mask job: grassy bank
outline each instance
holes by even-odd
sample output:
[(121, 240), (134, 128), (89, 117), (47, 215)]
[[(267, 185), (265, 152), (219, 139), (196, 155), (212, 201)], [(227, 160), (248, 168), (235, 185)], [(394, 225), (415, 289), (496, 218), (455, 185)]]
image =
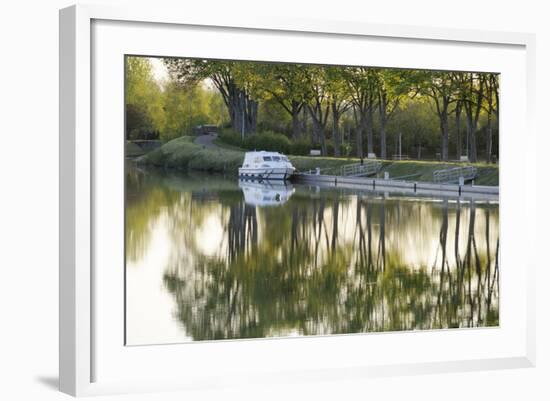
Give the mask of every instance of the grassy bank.
[(138, 164), (149, 165), (186, 170), (191, 170), (213, 172), (224, 172), (237, 174), (238, 169), (241, 165), (245, 152), (222, 148), (207, 148), (193, 143), (193, 137), (180, 137), (168, 142), (158, 149), (152, 151), (137, 159)]
[[(193, 143), (193, 137), (180, 137), (167, 143), (160, 148), (138, 158), (138, 163), (185, 170), (191, 170), (223, 173), (236, 175), (244, 157), (244, 151), (233, 146), (220, 144), (218, 148), (206, 148)], [(458, 163), (448, 163), (424, 161), (383, 161), (381, 177), (384, 171), (389, 172), (391, 178), (400, 178), (413, 181), (431, 181), (435, 170), (463, 165)], [(306, 156), (289, 156), (289, 158), (298, 171), (306, 171), (319, 167), (323, 169), (337, 167), (356, 162), (360, 159), (352, 158), (312, 157)], [(481, 163), (477, 163), (478, 177), (475, 182), (480, 185), (499, 185), (498, 165), (488, 165)]]
[[(222, 172), (232, 174), (237, 174), (239, 168), (242, 164), (245, 151), (233, 146), (217, 142), (218, 148), (206, 148), (200, 145), (193, 143), (193, 137), (180, 137), (165, 144), (160, 148), (150, 152), (136, 160), (141, 164), (188, 170), (215, 172)], [(288, 156), (292, 163), (299, 171), (314, 169), (318, 167), (326, 168), (331, 167), (336, 167), (356, 162), (358, 159), (312, 157), (302, 156)]]
[[(429, 161), (422, 161), (409, 160), (405, 161), (389, 161), (383, 162), (382, 170), (389, 172), (391, 178), (398, 178), (403, 177), (404, 180), (419, 181), (429, 182), (433, 180), (433, 172), (437, 170), (461, 166), (464, 166), (464, 163), (449, 163)], [(486, 185), (499, 186), (499, 170), (498, 165), (489, 165), (482, 163), (471, 163), (477, 168), (478, 176), (474, 182), (479, 185)]]

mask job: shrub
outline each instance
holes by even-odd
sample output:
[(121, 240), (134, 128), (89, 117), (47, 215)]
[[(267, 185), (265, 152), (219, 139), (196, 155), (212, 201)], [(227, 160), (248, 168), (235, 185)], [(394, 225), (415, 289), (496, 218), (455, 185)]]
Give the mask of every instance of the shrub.
[(268, 131), (260, 134), (252, 135), (245, 138), (244, 142), (245, 148), (250, 150), (257, 149), (255, 150), (278, 151), (284, 153), (289, 153), (291, 146), (291, 142), (285, 135), (279, 134), (272, 132)]
[(341, 146), (341, 152), (342, 156), (348, 157), (350, 156), (352, 151), (352, 147), (350, 144), (346, 143)]
[(243, 142), (241, 139), (240, 135), (238, 134), (234, 131), (230, 129), (224, 128), (223, 127), (220, 131), (219, 136), (218, 136), (221, 141), (226, 144), (238, 147), (244, 147)]
[(151, 129), (152, 128), (144, 127), (141, 127), (130, 130), (128, 139), (133, 140), (154, 140), (159, 138), (159, 136), (158, 132)]
[(240, 134), (228, 129), (223, 129), (219, 136), (220, 140), (226, 144), (250, 150), (256, 150), (277, 151), (290, 154), (292, 146), (291, 141), (284, 135), (269, 131), (251, 135), (241, 139)]
[(291, 147), (290, 154), (297, 155), (308, 155), (311, 149), (312, 149), (312, 145), (310, 141), (306, 139), (301, 139), (294, 141), (291, 145)]

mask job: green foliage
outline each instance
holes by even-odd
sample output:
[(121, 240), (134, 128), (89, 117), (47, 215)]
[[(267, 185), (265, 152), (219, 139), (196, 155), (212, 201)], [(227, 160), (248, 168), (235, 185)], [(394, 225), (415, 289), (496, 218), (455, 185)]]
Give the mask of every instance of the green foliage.
[(244, 154), (242, 152), (225, 149), (208, 149), (196, 144), (192, 143), (193, 137), (179, 137), (168, 142), (161, 147), (139, 158), (137, 163), (187, 170), (192, 170), (223, 173), (224, 172), (236, 173), (239, 166), (241, 166)]
[(280, 133), (290, 134), (291, 130), (291, 118), (286, 109), (282, 107), (280, 103), (272, 99), (267, 99), (260, 104), (257, 130), (259, 132), (272, 131)]
[[(269, 131), (265, 131), (261, 133), (247, 137), (243, 140), (240, 135), (229, 129), (223, 129), (219, 136), (219, 141), (222, 145), (225, 144), (238, 148), (246, 150), (255, 150), (278, 151), (290, 155), (308, 155), (311, 149), (317, 149), (318, 145), (313, 145), (309, 139), (303, 138), (293, 141), (290, 140), (286, 135)], [(330, 152), (333, 151), (333, 144), (328, 142), (327, 147)]]
[(311, 149), (313, 149), (313, 146), (310, 140), (302, 138), (296, 140), (292, 142), (291, 146), (291, 150), (289, 153), (293, 155), (308, 155)]
[(142, 57), (127, 57), (126, 64), (126, 91), (125, 95), (126, 107), (126, 139), (155, 139), (159, 137), (165, 141), (184, 135), (191, 135), (193, 127), (203, 124), (223, 124), (226, 117), (222, 96), (204, 85), (184, 85), (174, 79), (163, 84), (163, 87), (154, 79), (150, 59)]
[[(160, 148), (146, 154), (138, 159), (138, 163), (143, 164), (187, 170), (192, 170), (236, 174), (244, 159), (244, 150), (224, 148), (220, 147), (215, 149), (206, 148), (193, 143), (194, 138), (185, 136), (169, 141)], [(400, 161), (384, 162), (381, 174), (385, 171), (390, 172), (390, 177), (396, 178), (416, 174), (416, 176), (408, 178), (408, 180), (419, 181), (432, 181), (433, 171), (447, 167), (453, 167), (464, 164), (409, 160), (411, 161)], [(289, 158), (292, 164), (300, 171), (312, 170), (318, 167), (323, 169), (337, 167), (360, 161), (356, 158), (313, 157), (307, 156), (290, 155)], [(499, 170), (498, 165), (479, 164), (475, 164), (479, 175), (475, 182), (480, 185), (499, 185)], [(224, 131), (221, 135), (222, 139), (233, 138), (237, 144), (236, 135), (230, 132)]]
[(126, 61), (125, 70), (126, 74), (125, 81), (126, 88), (125, 93), (126, 115), (126, 139), (151, 139), (156, 138), (164, 123), (165, 115), (163, 107), (162, 94), (160, 87), (153, 77), (151, 61), (147, 58), (127, 56)]
[(243, 139), (242, 140), (240, 135), (231, 130), (223, 130), (220, 134), (220, 140), (225, 143), (247, 150), (255, 150), (278, 151), (284, 153), (290, 153), (292, 144), (290, 140), (285, 135), (272, 132), (273, 131), (268, 131), (258, 134), (248, 136)]
[(388, 127), (390, 133), (389, 143), (389, 155), (396, 153), (398, 134), (402, 132), (401, 143), (402, 153), (412, 158), (418, 157), (418, 146), (420, 146), (421, 157), (432, 157), (440, 150), (439, 139), (440, 138), (438, 121), (433, 116), (430, 105), (427, 101), (423, 101), (406, 99), (401, 103), (392, 120), (390, 120)]
[(154, 131), (153, 123), (147, 111), (147, 106), (140, 104), (131, 103), (126, 105), (126, 125), (127, 139), (147, 139)]
[(169, 82), (164, 90), (163, 97), (164, 108), (166, 117), (163, 125), (161, 129), (161, 138), (166, 141), (173, 139), (177, 137), (191, 134), (193, 127), (204, 124), (219, 124), (222, 120), (222, 116), (220, 102), (220, 95), (199, 85), (189, 87), (181, 86), (174, 82)]
[(278, 151), (284, 153), (290, 153), (291, 141), (284, 135), (268, 131), (260, 134), (252, 135), (246, 138), (245, 139), (245, 146), (247, 149), (251, 149), (271, 151)]
[[(445, 153), (452, 159), (465, 150), (474, 155), (474, 149), (466, 149), (467, 143), (481, 154), (498, 154), (498, 76), (494, 74), (419, 70), (404, 70), (359, 66), (331, 66), (170, 58), (162, 59), (169, 72), (170, 80), (160, 85), (154, 79), (149, 58), (127, 57), (126, 105), (127, 138), (151, 138), (158, 134), (165, 142), (180, 136), (192, 135), (194, 126), (212, 124), (246, 134), (244, 141), (236, 134), (222, 136), (222, 142), (244, 149), (278, 150), (289, 154), (306, 155), (312, 149), (321, 149), (326, 154), (334, 154), (334, 144), (338, 143), (341, 155), (364, 155), (368, 151), (390, 158), (397, 150), (400, 137), (402, 153), (414, 158), (435, 158), (438, 153)], [(456, 135), (455, 107), (462, 107), (460, 135)], [(476, 121), (466, 126), (466, 113)]]
[(228, 128), (229, 129), (222, 129), (220, 133), (219, 134), (219, 140), (224, 143), (236, 147), (240, 148), (244, 148), (243, 143), (241, 136), (232, 130)]

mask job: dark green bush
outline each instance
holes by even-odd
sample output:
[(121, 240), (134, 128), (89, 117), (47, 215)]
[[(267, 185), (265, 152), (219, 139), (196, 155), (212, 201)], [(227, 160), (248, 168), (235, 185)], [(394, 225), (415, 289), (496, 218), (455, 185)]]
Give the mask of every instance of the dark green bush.
[(133, 129), (129, 132), (128, 139), (133, 140), (155, 140), (159, 138), (159, 133), (147, 127), (141, 127)]
[(244, 138), (244, 141), (239, 134), (227, 129), (223, 129), (219, 136), (220, 140), (225, 143), (234, 146), (240, 147), (249, 150), (255, 150), (278, 151), (284, 153), (290, 153), (292, 145), (290, 140), (285, 135), (276, 133), (269, 131), (251, 135)]
[(271, 132), (267, 131), (259, 134), (249, 136), (245, 138), (244, 142), (245, 148), (251, 150), (255, 149), (255, 150), (278, 151), (284, 153), (289, 153), (291, 147), (291, 143), (289, 139), (284, 135)]
[(244, 147), (241, 138), (241, 136), (232, 130), (226, 128), (222, 128), (218, 136), (221, 141), (226, 144), (238, 147)]
[[(221, 142), (247, 150), (255, 150), (278, 151), (286, 154), (306, 156), (310, 154), (310, 150), (315, 149), (321, 150), (320, 144), (313, 145), (309, 139), (304, 138), (292, 141), (285, 135), (271, 131), (266, 131), (245, 137), (244, 141), (239, 134), (230, 129), (222, 129), (219, 137)], [(326, 144), (327, 156), (334, 156), (334, 146), (332, 140), (327, 140)], [(351, 149), (346, 148), (341, 150), (343, 156), (348, 155)]]
[(310, 141), (305, 139), (301, 139), (294, 141), (291, 145), (291, 147), (290, 154), (297, 155), (308, 155), (311, 149), (312, 149), (312, 145)]

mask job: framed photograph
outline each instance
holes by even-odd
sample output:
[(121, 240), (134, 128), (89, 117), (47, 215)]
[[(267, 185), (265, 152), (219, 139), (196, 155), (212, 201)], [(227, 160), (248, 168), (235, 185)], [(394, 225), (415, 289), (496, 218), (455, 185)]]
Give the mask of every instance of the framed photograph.
[(534, 97), (534, 36), (526, 34), (375, 25), (367, 23), (265, 18), (252, 21), (232, 21), (151, 9), (74, 6), (60, 11), (60, 389), (73, 395), (196, 389), (263, 383), (295, 382), (535, 366), (534, 271), (536, 253), (527, 234), (533, 230), (536, 213), (533, 201), (535, 158), (522, 143), (534, 143), (535, 134), (531, 125)]

